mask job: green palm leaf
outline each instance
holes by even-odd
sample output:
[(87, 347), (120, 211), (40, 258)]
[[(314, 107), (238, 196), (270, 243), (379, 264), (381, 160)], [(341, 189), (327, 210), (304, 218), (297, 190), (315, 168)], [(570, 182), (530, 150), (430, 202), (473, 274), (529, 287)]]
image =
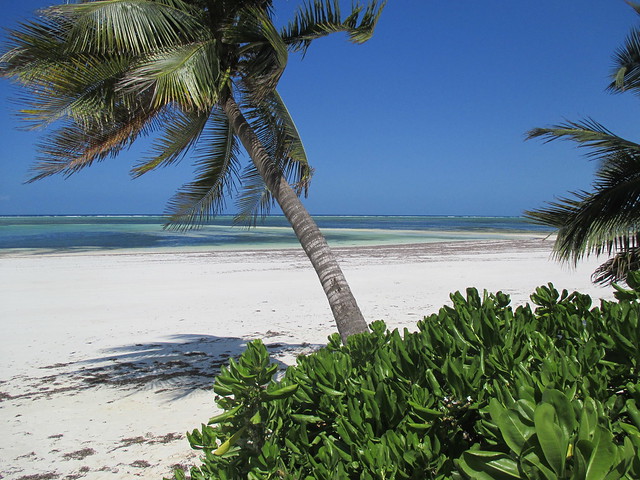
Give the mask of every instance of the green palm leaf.
[(165, 167), (181, 160), (197, 143), (209, 119), (209, 112), (188, 111), (184, 112), (178, 109), (172, 109), (170, 114), (163, 116), (162, 122), (163, 134), (154, 144), (151, 157), (138, 164), (132, 171), (133, 177), (138, 177), (159, 167)]
[(277, 174), (283, 174), (291, 183), (298, 184), (309, 183), (312, 173), (305, 150), (295, 123), (278, 92), (274, 90), (265, 98), (256, 99), (250, 95), (246, 95), (244, 106), (247, 118), (251, 124), (260, 141), (278, 166), (280, 170)]
[(284, 149), (282, 156), (288, 160), (285, 166), (284, 171), (285, 176), (296, 190), (299, 196), (302, 194), (307, 195), (309, 186), (313, 175), (313, 170), (309, 163), (305, 148), (296, 125), (287, 108), (284, 102), (277, 91), (273, 91), (269, 99), (271, 108), (273, 112), (273, 118), (276, 120), (274, 129), (277, 134), (273, 140)]
[[(604, 285), (608, 285), (614, 283), (626, 282), (627, 276), (630, 271), (636, 271), (640, 270), (640, 248), (629, 248), (628, 250), (618, 253), (598, 267), (592, 275), (593, 282)], [(638, 244), (637, 238), (635, 243)]]
[(265, 181), (253, 165), (249, 165), (245, 169), (242, 175), (242, 188), (237, 197), (236, 204), (238, 211), (234, 219), (234, 224), (238, 225), (255, 226), (259, 220), (264, 218), (268, 214), (275, 203), (273, 196), (267, 187)]
[(285, 43), (265, 11), (260, 8), (255, 7), (244, 9), (240, 12), (239, 19), (225, 34), (224, 41), (241, 45), (239, 52), (241, 59), (239, 63), (239, 72), (246, 84), (251, 86), (251, 90), (254, 96), (263, 96), (274, 90), (286, 66), (288, 59), (287, 47)]
[(23, 118), (36, 127), (45, 126), (68, 115), (81, 124), (98, 121), (107, 122), (112, 119), (111, 114), (117, 103), (122, 104), (127, 101), (126, 95), (120, 95), (117, 100), (113, 91), (114, 86), (128, 68), (132, 60), (131, 56), (123, 54), (108, 57), (83, 53), (70, 53), (65, 50), (70, 28), (67, 20), (58, 16), (50, 17), (45, 16), (41, 23), (32, 23), (24, 25), (10, 36), (9, 49), (0, 59), (0, 74), (13, 79), (23, 86), (26, 93), (22, 98), (23, 102), (32, 106), (21, 111)]
[(594, 157), (602, 159), (607, 155), (622, 152), (635, 152), (640, 153), (640, 146), (636, 143), (617, 136), (593, 119), (587, 119), (581, 122), (568, 122), (547, 128), (535, 128), (528, 132), (526, 139), (542, 138), (547, 142), (560, 139), (571, 140), (577, 143), (579, 147), (590, 149), (592, 151), (586, 153), (586, 157)]
[(108, 157), (113, 157), (129, 146), (138, 138), (158, 128), (161, 111), (140, 108), (136, 110), (126, 110), (106, 125), (100, 124), (89, 126), (82, 126), (72, 121), (67, 121), (64, 125), (48, 136), (39, 144), (40, 154), (32, 171), (34, 175), (28, 182), (32, 182), (54, 174), (63, 174), (67, 176)]
[[(307, 193), (313, 172), (309, 164), (305, 149), (296, 126), (280, 95), (274, 90), (263, 98), (256, 98), (247, 92), (245, 92), (243, 105), (247, 118), (259, 140), (274, 161), (271, 174), (277, 177), (283, 176), (294, 188), (299, 195)], [(236, 203), (238, 208), (238, 214), (235, 221), (242, 224), (255, 225), (258, 220), (268, 214), (274, 203), (271, 195), (264, 181), (260, 176), (255, 168), (249, 166), (242, 175), (242, 189)]]
[(357, 4), (353, 6), (350, 14), (343, 20), (341, 14), (339, 0), (314, 0), (306, 3), (301, 6), (291, 22), (281, 32), (282, 37), (291, 50), (305, 53), (313, 40), (333, 33), (346, 32), (350, 40), (354, 43), (363, 43), (370, 39), (386, 2), (372, 1), (365, 8)]
[(174, 103), (187, 110), (195, 109), (201, 111), (209, 110), (217, 103), (220, 97), (220, 92), (226, 85), (227, 76), (221, 75), (215, 40), (209, 39), (202, 42), (183, 45), (147, 56), (142, 62), (129, 72), (121, 83), (123, 90), (132, 93), (138, 93), (148, 91), (152, 92), (152, 104), (156, 107)]
[(225, 196), (232, 194), (239, 177), (239, 145), (226, 116), (219, 109), (214, 109), (211, 113), (208, 123), (201, 136), (200, 144), (206, 146), (197, 150), (196, 169), (196, 177), (194, 181), (183, 186), (175, 196), (170, 200), (167, 211), (169, 218), (168, 227), (182, 229), (201, 225), (219, 213), (225, 206)]
[(132, 109), (137, 99), (125, 94), (116, 94), (114, 87), (130, 65), (130, 60), (125, 57), (104, 59), (89, 57), (77, 56), (58, 63), (57, 67), (41, 71), (38, 79), (32, 79), (29, 96), (24, 99), (31, 104), (31, 108), (25, 109), (20, 112), (23, 118), (35, 127), (42, 127), (65, 117), (73, 118), (78, 124), (107, 123), (114, 120), (113, 114), (119, 105)]
[[(636, 94), (640, 93), (640, 29), (634, 28), (627, 36), (624, 45), (616, 50), (614, 56), (614, 63), (613, 80), (608, 88), (611, 92), (622, 92), (628, 90), (633, 90)], [(629, 2), (639, 15), (640, 5)]]
[(69, 17), (72, 24), (66, 45), (69, 52), (88, 52), (106, 54), (113, 52), (128, 52), (132, 54), (142, 54), (198, 40), (203, 31), (200, 15), (204, 13), (187, 2), (180, 0), (97, 0), (86, 2), (61, 5), (49, 8), (45, 12), (52, 16), (58, 15)]
[(68, 37), (68, 32), (72, 25), (66, 19), (58, 17), (51, 18), (43, 15), (38, 22), (27, 22), (22, 24), (16, 29), (8, 32), (5, 46), (5, 52), (0, 58), (0, 73), (28, 86), (31, 81), (42, 77), (41, 71), (56, 66), (58, 62), (67, 60), (68, 56), (64, 48), (64, 39)]
[(575, 262), (591, 254), (614, 254), (619, 257), (600, 267), (593, 278), (599, 282), (605, 282), (612, 278), (619, 279), (623, 260), (630, 266), (636, 261), (624, 254), (639, 246), (640, 192), (640, 145), (617, 136), (596, 122), (590, 120), (585, 122), (564, 124), (552, 128), (536, 129), (529, 132), (529, 138), (541, 137), (548, 141), (559, 139), (568, 139), (589, 150), (587, 156), (599, 160), (600, 166), (596, 173), (592, 192), (573, 192), (573, 197), (561, 198), (558, 202), (550, 203), (548, 207), (533, 211), (525, 212), (525, 216), (536, 223), (558, 228), (554, 249), (557, 259)]

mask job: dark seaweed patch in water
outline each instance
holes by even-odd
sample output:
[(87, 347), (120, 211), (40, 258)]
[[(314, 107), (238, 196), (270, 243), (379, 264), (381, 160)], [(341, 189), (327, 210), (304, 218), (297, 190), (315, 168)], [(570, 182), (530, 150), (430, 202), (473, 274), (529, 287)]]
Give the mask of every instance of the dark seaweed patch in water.
[(135, 233), (116, 233), (102, 231), (104, 232), (84, 232), (70, 233), (54, 232), (46, 234), (22, 235), (8, 235), (0, 237), (0, 248), (35, 248), (58, 249), (93, 248), (142, 248), (157, 247), (161, 239), (155, 235)]

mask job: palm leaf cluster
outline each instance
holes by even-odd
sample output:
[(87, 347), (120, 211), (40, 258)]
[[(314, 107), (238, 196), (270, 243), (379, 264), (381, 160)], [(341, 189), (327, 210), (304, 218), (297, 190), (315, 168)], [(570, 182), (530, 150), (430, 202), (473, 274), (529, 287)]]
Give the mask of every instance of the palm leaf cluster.
[[(526, 212), (525, 216), (534, 222), (556, 228), (557, 234), (554, 251), (558, 259), (575, 263), (590, 255), (606, 255), (611, 257), (595, 271), (592, 278), (594, 282), (604, 284), (626, 281), (628, 271), (640, 270), (640, 144), (620, 137), (591, 118), (577, 122), (568, 122), (547, 128), (535, 128), (528, 133), (528, 138), (541, 138), (548, 142), (558, 139), (570, 140), (587, 150), (586, 157), (599, 161), (592, 190), (573, 192), (568, 196), (537, 210)], [(640, 29), (636, 28), (630, 32), (625, 43), (614, 55), (615, 65), (609, 90), (616, 93), (629, 91), (640, 94)], [(640, 15), (640, 5), (632, 4), (633, 9)]]
[(253, 219), (269, 210), (273, 202), (267, 183), (252, 163), (243, 165), (238, 137), (221, 107), (229, 97), (236, 101), (271, 158), (273, 175), (282, 175), (301, 193), (305, 192), (313, 173), (295, 125), (275, 88), (286, 66), (289, 52), (305, 52), (312, 40), (336, 32), (346, 32), (353, 42), (360, 43), (370, 38), (383, 6), (374, 0), (365, 6), (356, 5), (344, 19), (337, 0), (315, 0), (301, 6), (291, 22), (283, 28), (275, 27), (272, 0), (87, 0), (50, 7), (40, 11), (37, 18), (9, 32), (0, 64), (0, 74), (23, 85), (25, 108), (20, 113), (32, 128), (53, 127), (40, 143), (40, 153), (31, 181), (56, 174), (70, 175), (98, 161), (115, 156), (139, 138), (153, 133), (153, 144), (148, 154), (132, 168), (135, 177), (190, 157), (195, 165), (195, 179), (182, 187), (169, 203), (167, 212), (176, 226), (197, 225), (222, 211), (227, 197), (235, 195), (241, 219)]

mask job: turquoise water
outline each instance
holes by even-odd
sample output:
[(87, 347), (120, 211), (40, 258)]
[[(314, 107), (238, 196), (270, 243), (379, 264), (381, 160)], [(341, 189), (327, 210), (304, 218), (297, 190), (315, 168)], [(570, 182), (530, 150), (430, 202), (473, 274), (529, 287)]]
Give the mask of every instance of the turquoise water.
[[(285, 218), (280, 216), (271, 216), (254, 229), (233, 225), (233, 216), (222, 216), (199, 229), (182, 232), (163, 228), (164, 217), (155, 216), (0, 216), (0, 249), (55, 250), (172, 249), (219, 249), (291, 248), (299, 245)], [(520, 217), (404, 216), (316, 216), (315, 219), (332, 246), (401, 244), (497, 238), (504, 238), (513, 234), (543, 234), (549, 232), (542, 227), (530, 224)]]

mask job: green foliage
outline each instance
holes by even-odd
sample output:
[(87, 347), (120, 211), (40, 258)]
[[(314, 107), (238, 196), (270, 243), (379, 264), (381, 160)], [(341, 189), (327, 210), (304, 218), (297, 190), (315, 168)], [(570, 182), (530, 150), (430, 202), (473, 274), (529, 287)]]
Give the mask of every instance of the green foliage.
[[(619, 302), (603, 301), (595, 308), (587, 295), (557, 291), (551, 284), (538, 288), (531, 297), (533, 304), (512, 309), (509, 297), (502, 293), (481, 295), (474, 289), (451, 295), (452, 304), (419, 322), (417, 332), (388, 331), (383, 322), (373, 322), (370, 333), (353, 335), (343, 347), (337, 334), (330, 337), (327, 347), (303, 357), (277, 381), (271, 379), (277, 370), (260, 341), (250, 343), (245, 353), (221, 372), (214, 384), (217, 402), (224, 412), (188, 436), (192, 446), (203, 450), (202, 464), (190, 470), (192, 479), (625, 479), (640, 478), (640, 344), (638, 283), (630, 290), (620, 290)], [(184, 472), (176, 472), (175, 479), (186, 478)]]

